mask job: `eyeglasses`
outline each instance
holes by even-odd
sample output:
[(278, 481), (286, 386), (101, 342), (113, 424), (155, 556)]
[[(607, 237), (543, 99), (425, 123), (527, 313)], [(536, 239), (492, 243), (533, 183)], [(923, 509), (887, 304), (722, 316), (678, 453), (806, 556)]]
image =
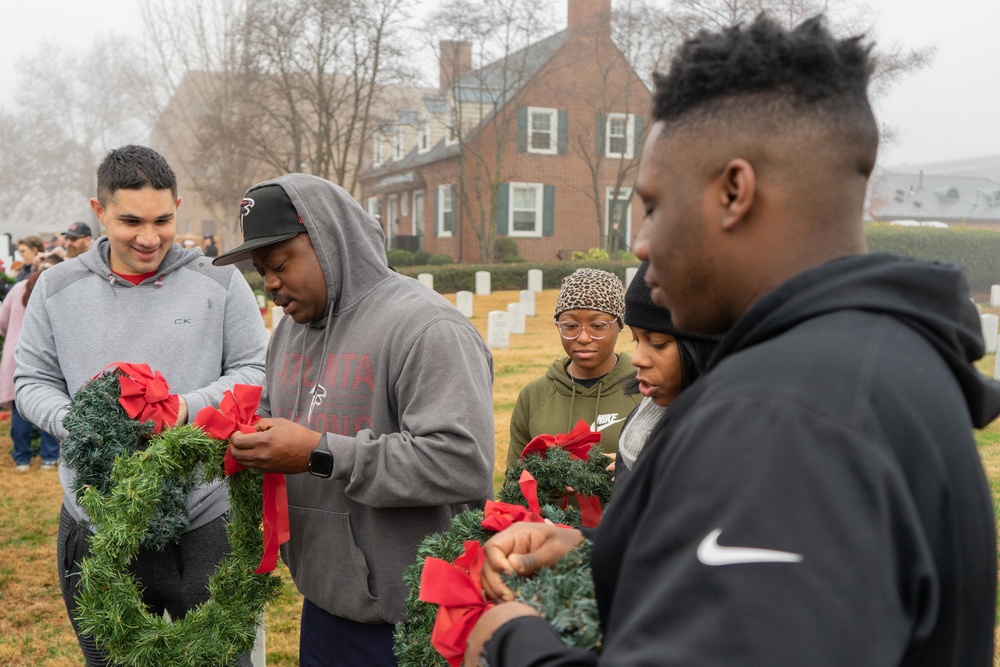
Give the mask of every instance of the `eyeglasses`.
[(560, 332), (562, 338), (568, 340), (576, 340), (585, 328), (588, 334), (591, 339), (598, 340), (602, 339), (607, 336), (615, 320), (609, 321), (596, 320), (584, 325), (577, 322), (569, 321), (557, 322), (555, 323)]

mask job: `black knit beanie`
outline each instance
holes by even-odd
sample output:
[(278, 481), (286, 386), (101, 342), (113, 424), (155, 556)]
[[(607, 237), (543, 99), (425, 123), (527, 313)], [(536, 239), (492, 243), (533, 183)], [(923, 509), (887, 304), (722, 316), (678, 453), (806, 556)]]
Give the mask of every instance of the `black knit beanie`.
[(678, 337), (715, 342), (721, 340), (722, 336), (713, 335), (690, 332), (680, 330), (673, 325), (669, 310), (659, 306), (652, 301), (650, 288), (646, 283), (644, 277), (648, 267), (648, 262), (643, 262), (630, 283), (625, 296), (625, 324), (656, 332), (665, 333)]

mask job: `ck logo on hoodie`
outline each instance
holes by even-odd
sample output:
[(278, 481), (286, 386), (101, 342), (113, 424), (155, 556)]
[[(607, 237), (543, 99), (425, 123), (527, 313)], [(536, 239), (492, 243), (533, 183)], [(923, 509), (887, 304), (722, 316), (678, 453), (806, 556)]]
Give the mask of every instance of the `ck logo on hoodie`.
[(306, 418), (306, 424), (313, 430), (351, 436), (373, 425), (371, 405), (374, 388), (371, 360), (368, 354), (348, 353), (342, 352), (316, 356), (287, 353), (280, 361), (274, 380), (276, 385), (270, 394), (272, 415), (293, 420)]

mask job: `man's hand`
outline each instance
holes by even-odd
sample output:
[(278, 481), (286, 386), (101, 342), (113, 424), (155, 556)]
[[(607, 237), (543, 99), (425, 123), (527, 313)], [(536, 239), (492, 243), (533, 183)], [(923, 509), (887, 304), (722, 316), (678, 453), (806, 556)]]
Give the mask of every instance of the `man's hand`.
[(553, 565), (581, 542), (584, 537), (579, 530), (557, 527), (550, 524), (520, 522), (491, 537), (484, 546), (485, 560), (482, 571), (482, 581), (484, 592), (489, 599), (507, 601), (513, 600), (512, 592), (502, 581), (501, 576), (516, 573), (523, 576), (528, 576), (547, 566)]
[(182, 396), (178, 395), (179, 402), (178, 409), (178, 418), (175, 424), (175, 426), (183, 425), (187, 423), (188, 415), (188, 407), (185, 400)]
[(471, 667), (478, 664), (479, 656), (485, 643), (489, 640), (498, 628), (512, 619), (523, 616), (539, 616), (538, 612), (528, 605), (518, 602), (508, 602), (496, 606), (484, 613), (480, 618), (469, 636), (464, 661), (464, 665)]
[(230, 450), (234, 459), (244, 466), (258, 468), (266, 472), (275, 472), (289, 474), (302, 473), (308, 470), (310, 454), (318, 445), (322, 434), (283, 418), (266, 418), (257, 422), (255, 426), (258, 432), (247, 434), (235, 432), (231, 438)]

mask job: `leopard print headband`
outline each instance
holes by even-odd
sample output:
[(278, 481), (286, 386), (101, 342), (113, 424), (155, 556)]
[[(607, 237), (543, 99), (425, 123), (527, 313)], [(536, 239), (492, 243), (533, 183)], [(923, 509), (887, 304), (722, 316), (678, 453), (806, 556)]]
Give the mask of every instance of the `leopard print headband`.
[(564, 311), (582, 309), (599, 311), (614, 316), (621, 326), (624, 318), (624, 286), (621, 280), (613, 274), (599, 269), (582, 268), (563, 278), (560, 293), (556, 304), (555, 319)]

